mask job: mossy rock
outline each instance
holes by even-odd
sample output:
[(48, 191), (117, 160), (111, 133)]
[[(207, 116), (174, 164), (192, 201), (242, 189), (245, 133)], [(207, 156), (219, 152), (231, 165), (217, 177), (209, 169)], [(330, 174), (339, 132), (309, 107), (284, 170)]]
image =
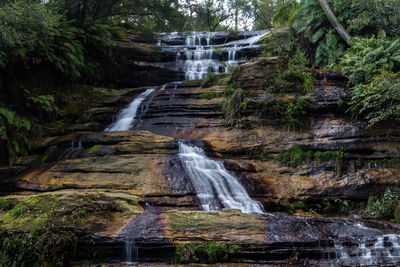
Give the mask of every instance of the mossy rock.
[[(127, 220), (143, 212), (143, 210), (139, 204), (143, 200), (136, 196), (124, 193), (116, 193), (96, 191), (77, 192), (73, 190), (65, 190), (57, 192), (26, 196), (7, 196), (0, 199), (0, 228), (9, 231), (17, 230), (20, 231), (30, 231), (33, 229), (47, 227), (51, 226), (57, 228), (72, 227), (89, 232), (101, 232), (115, 229), (117, 224), (121, 223), (117, 228), (123, 225), (123, 219)], [(117, 219), (117, 213), (120, 218)]]

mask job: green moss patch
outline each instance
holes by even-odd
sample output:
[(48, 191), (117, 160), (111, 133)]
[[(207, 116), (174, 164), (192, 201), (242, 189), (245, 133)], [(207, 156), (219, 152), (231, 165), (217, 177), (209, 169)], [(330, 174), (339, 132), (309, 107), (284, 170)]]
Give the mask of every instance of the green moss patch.
[(140, 198), (131, 195), (119, 193), (93, 192), (79, 193), (67, 190), (55, 193), (51, 193), (29, 196), (11, 196), (5, 197), (0, 200), (0, 228), (8, 230), (29, 231), (36, 228), (59, 227), (69, 227), (80, 228), (89, 231), (103, 231), (107, 229), (107, 224), (114, 214), (118, 214), (122, 217), (131, 217), (142, 212), (142, 208), (139, 205)]
[(94, 154), (102, 148), (102, 146), (100, 145), (95, 145), (93, 146), (84, 152), (85, 157), (86, 156), (90, 156)]

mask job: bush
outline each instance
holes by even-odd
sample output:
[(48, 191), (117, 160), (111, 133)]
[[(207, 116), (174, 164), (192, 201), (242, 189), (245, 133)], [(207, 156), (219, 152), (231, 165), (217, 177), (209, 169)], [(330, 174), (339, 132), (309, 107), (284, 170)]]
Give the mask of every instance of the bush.
[(10, 110), (4, 108), (0, 108), (0, 151), (5, 148), (5, 151), (2, 151), (1, 156), (7, 158), (0, 158), (0, 161), (6, 161), (11, 165), (14, 163), (18, 156), (23, 155), (27, 153), (29, 147), (28, 142), (28, 134), (31, 128), (31, 123), (28, 119), (19, 116), (14, 112)]
[(308, 63), (307, 59), (305, 58), (304, 54), (298, 51), (290, 58), (280, 58), (280, 62), (278, 65), (277, 75), (272, 83), (267, 87), (267, 92), (276, 94), (279, 93), (300, 93), (302, 94), (314, 91), (314, 80), (311, 74), (305, 71), (304, 68)]
[(368, 126), (372, 126), (379, 123), (388, 121), (399, 122), (400, 114), (400, 73), (382, 72), (382, 73), (372, 78), (368, 84), (355, 86), (352, 90), (352, 99), (349, 104), (351, 105), (349, 109), (354, 118), (363, 117), (368, 121)]
[(77, 243), (77, 237), (72, 231), (62, 230), (55, 231), (43, 229), (35, 229), (27, 233), (14, 233), (0, 232), (0, 266), (66, 266), (73, 258)]
[(309, 163), (314, 160), (318, 166), (321, 162), (331, 161), (335, 161), (335, 170), (339, 176), (342, 174), (343, 164), (344, 166), (344, 160), (347, 155), (343, 147), (336, 151), (324, 151), (326, 152), (318, 151), (314, 152), (310, 150), (304, 151), (301, 147), (297, 146), (293, 146), (290, 150), (285, 152), (281, 152), (276, 158), (277, 161), (288, 166), (292, 167), (296, 167), (306, 162)]
[(290, 130), (300, 130), (308, 128), (310, 126), (310, 122), (309, 115), (315, 103), (316, 99), (308, 96), (301, 96), (295, 97), (288, 101), (278, 100), (273, 95), (269, 95), (264, 98), (265, 99), (257, 103), (260, 118), (272, 120), (279, 125), (284, 125)]
[(376, 218), (384, 219), (389, 220), (394, 219), (398, 224), (400, 221), (400, 193), (399, 189), (387, 189), (384, 194), (381, 198), (371, 196), (368, 200), (368, 205), (366, 211), (367, 214)]
[(355, 37), (351, 40), (352, 46), (341, 58), (337, 66), (341, 69), (343, 74), (349, 77), (350, 82), (354, 85), (365, 84), (376, 74), (383, 71), (395, 71), (400, 70), (400, 39), (395, 39), (387, 38), (385, 33), (383, 31), (378, 37), (362, 38)]
[(296, 167), (303, 163), (304, 162), (311, 162), (313, 153), (311, 152), (313, 151), (304, 151), (298, 146), (293, 146), (289, 151), (280, 153), (276, 159), (278, 161), (291, 167)]

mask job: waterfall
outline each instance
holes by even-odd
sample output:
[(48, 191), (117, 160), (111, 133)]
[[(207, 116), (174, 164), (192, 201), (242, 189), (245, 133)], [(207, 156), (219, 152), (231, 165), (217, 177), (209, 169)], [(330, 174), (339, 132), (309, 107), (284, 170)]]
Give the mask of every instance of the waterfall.
[(105, 130), (106, 132), (125, 131), (130, 129), (135, 118), (136, 118), (137, 112), (138, 109), (141, 104), (151, 93), (155, 91), (155, 89), (151, 88), (149, 89), (148, 89), (144, 92), (138, 95), (127, 107), (128, 108), (123, 109), (118, 115), (115, 122), (107, 128)]
[(139, 261), (138, 249), (134, 241), (130, 240), (126, 241), (125, 242), (125, 257), (124, 262), (129, 264), (130, 263), (136, 263)]
[(72, 140), (71, 141), (71, 146), (64, 151), (64, 153), (62, 153), (58, 160), (69, 159), (73, 159), (77, 158), (84, 149), (81, 142), (81, 138), (80, 137), (78, 141)]
[(238, 209), (245, 213), (263, 214), (263, 209), (261, 203), (250, 198), (245, 189), (239, 182), (235, 176), (227, 171), (221, 162), (208, 158), (205, 153), (201, 148), (179, 142), (179, 157), (183, 164), (184, 168), (192, 183), (203, 210), (209, 211), (214, 210), (220, 210), (221, 206), (227, 208)]
[[(262, 37), (266, 35), (268, 31), (257, 31), (244, 33), (241, 40), (227, 42), (229, 39), (229, 33), (193, 32), (185, 35), (185, 42), (179, 45), (167, 45), (162, 43), (171, 40), (179, 40), (182, 36), (178, 33), (163, 34), (158, 41), (164, 51), (174, 51), (176, 54), (176, 60), (181, 71), (185, 72), (185, 80), (205, 79), (210, 74), (216, 74), (230, 71), (231, 68), (236, 66), (243, 61), (237, 55), (244, 55), (243, 50), (260, 47), (256, 44)], [(225, 35), (223, 44), (215, 44), (215, 41), (221, 33)], [(221, 42), (221, 35), (218, 40)]]
[(400, 235), (388, 234), (387, 235), (377, 236), (375, 242), (371, 244), (365, 243), (360, 243), (359, 246), (353, 249), (349, 249), (346, 253), (341, 253), (338, 258), (337, 262), (342, 266), (400, 266)]

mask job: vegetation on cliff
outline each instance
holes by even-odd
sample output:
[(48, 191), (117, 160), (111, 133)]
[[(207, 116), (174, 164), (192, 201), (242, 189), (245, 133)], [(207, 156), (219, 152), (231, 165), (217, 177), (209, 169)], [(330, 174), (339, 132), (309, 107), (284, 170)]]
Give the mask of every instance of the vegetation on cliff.
[[(28, 139), (50, 132), (59, 135), (67, 133), (65, 125), (90, 121), (88, 110), (101, 100), (118, 95), (118, 105), (144, 88), (116, 92), (95, 86), (118, 87), (126, 59), (117, 45), (127, 40), (140, 40), (146, 53), (137, 55), (138, 59), (162, 60), (153, 35), (162, 31), (230, 31), (229, 39), (237, 35), (240, 29), (264, 29), (273, 26), (279, 27), (263, 38), (263, 56), (231, 70), (230, 74), (212, 75), (207, 80), (191, 82), (202, 87), (194, 98), (210, 105), (198, 105), (198, 110), (188, 108), (187, 114), (201, 113), (202, 118), (195, 121), (202, 126), (209, 109), (213, 109), (212, 119), (224, 135), (203, 130), (199, 138), (215, 139), (216, 146), (231, 138), (218, 153), (228, 155), (231, 151), (243, 157), (229, 169), (259, 175), (260, 183), (265, 183), (275, 208), (292, 214), (299, 211), (334, 216), (347, 216), (353, 209), (360, 209), (363, 217), (400, 222), (400, 196), (399, 191), (385, 188), (398, 182), (399, 158), (391, 137), (383, 131), (371, 140), (358, 139), (359, 131), (384, 123), (396, 128), (400, 121), (400, 0), (327, 1), (339, 21), (353, 37), (345, 41), (334, 27), (318, 0), (308, 1), (237, 0), (223, 1), (129, 0), (107, 1), (92, 0), (4, 1), (0, 3), (0, 163), (12, 165), (33, 146), (42, 154), (21, 164), (46, 163), (56, 159), (67, 142), (75, 143), (73, 137), (51, 137), (47, 140), (38, 139), (45, 144), (30, 143)], [(87, 135), (79, 159), (66, 160), (24, 175), (18, 186), (25, 190), (58, 192), (3, 196), (0, 201), (0, 266), (53, 265), (67, 265), (75, 256), (78, 239), (83, 235), (113, 231), (144, 211), (144, 202), (165, 207), (194, 208), (194, 196), (187, 192), (163, 194), (176, 180), (157, 182), (166, 175), (161, 169), (172, 162), (170, 151), (177, 149), (173, 138), (128, 133), (93, 136)], [(241, 252), (241, 241), (246, 245), (265, 243), (265, 223), (260, 215), (244, 215), (232, 209), (220, 212), (170, 211), (162, 213), (166, 239), (175, 241), (175, 263), (217, 263)], [(321, 108), (315, 84), (329, 82), (317, 68), (339, 71), (349, 79), (333, 73), (350, 88), (350, 98), (335, 100)], [(333, 123), (326, 128), (348, 127), (350, 134), (344, 133), (306, 132), (312, 125), (313, 115), (324, 109), (342, 114), (347, 110), (348, 120), (357, 125)], [(346, 161), (350, 157), (361, 166), (369, 164), (391, 169), (375, 173), (367, 172), (348, 175)], [(350, 190), (369, 186), (376, 182), (380, 188), (370, 190), (353, 203), (348, 199)], [(240, 177), (252, 186), (254, 195), (266, 196), (257, 185), (258, 179)], [(385, 139), (385, 148), (369, 146), (375, 138)], [(312, 135), (318, 135), (327, 143), (311, 144)], [(251, 163), (247, 162), (253, 151), (261, 151)], [(175, 106), (171, 97), (168, 107), (187, 107), (186, 102)], [(362, 140), (348, 151), (345, 146)], [(310, 178), (312, 171), (321, 175)], [(234, 131), (243, 131), (239, 138)], [(215, 52), (220, 56), (225, 52), (221, 50)], [(98, 113), (105, 112), (96, 106)]]

